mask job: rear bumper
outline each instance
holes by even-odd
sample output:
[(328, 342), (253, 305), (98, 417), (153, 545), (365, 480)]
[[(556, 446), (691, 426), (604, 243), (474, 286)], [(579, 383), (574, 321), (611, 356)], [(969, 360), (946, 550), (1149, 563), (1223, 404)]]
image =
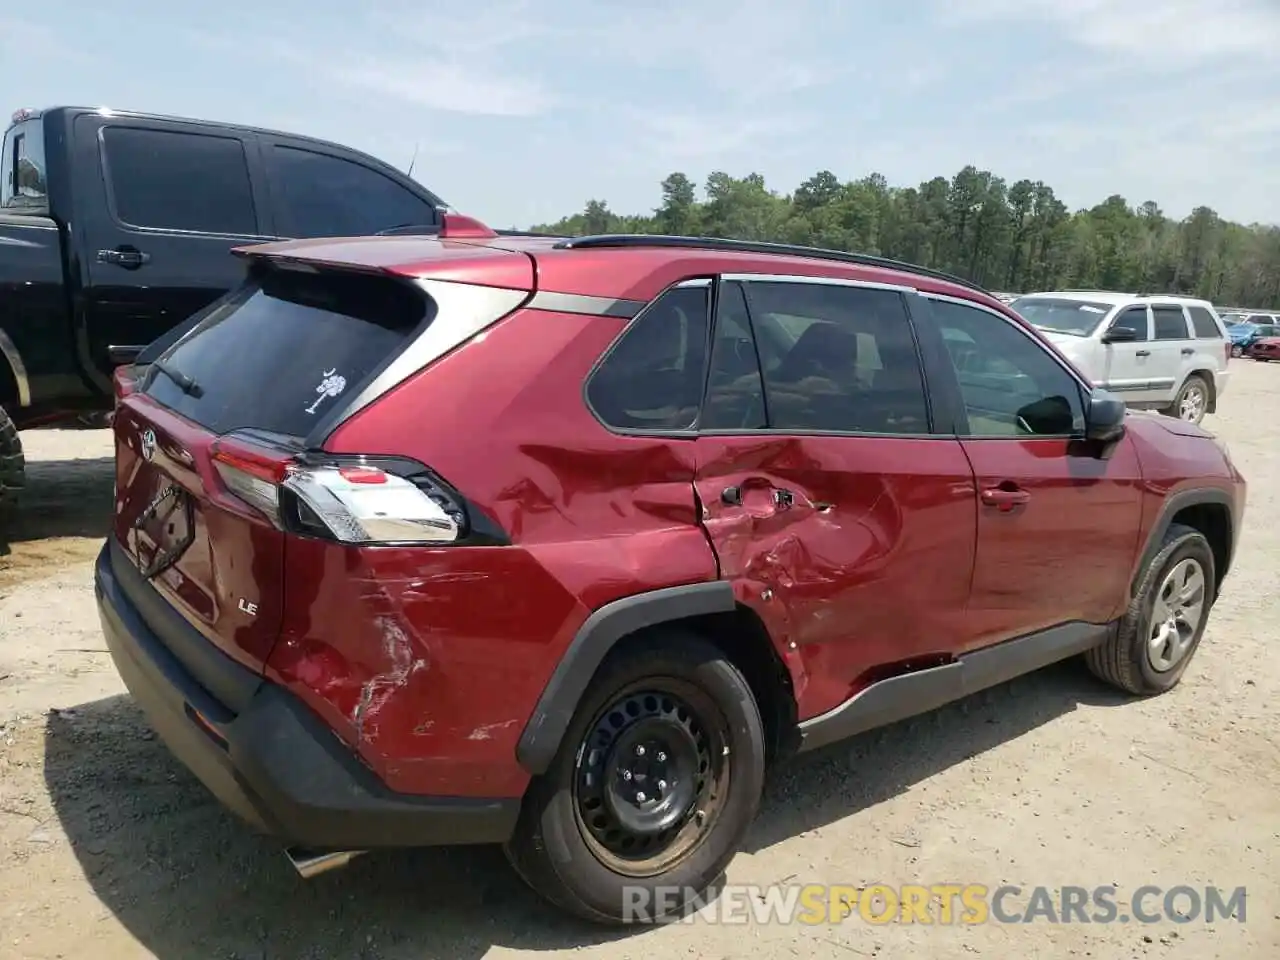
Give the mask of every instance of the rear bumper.
[[(156, 732), (174, 754), (227, 807), (256, 828), (291, 843), (319, 849), (349, 849), (503, 842), (511, 836), (519, 811), (520, 799), (430, 798), (396, 793), (387, 788), (312, 711), (280, 686), (261, 680), (245, 707), (234, 714), (200, 685), (148, 626), (119, 584), (106, 546), (96, 563), (95, 582), (99, 613), (109, 651), (124, 682)], [(258, 678), (228, 658), (224, 668), (241, 671), (247, 684)]]

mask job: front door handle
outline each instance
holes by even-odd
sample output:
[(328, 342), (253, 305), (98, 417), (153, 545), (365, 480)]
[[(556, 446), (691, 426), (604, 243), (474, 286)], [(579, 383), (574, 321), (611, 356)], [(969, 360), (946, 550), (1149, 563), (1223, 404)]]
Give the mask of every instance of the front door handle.
[(1025, 505), (1030, 499), (1030, 495), (1027, 491), (1020, 489), (1015, 486), (1003, 484), (997, 487), (981, 490), (981, 499), (984, 505), (993, 507), (1000, 511), (1005, 512), (1013, 510), (1017, 506)]
[(1182, 348), (1180, 353), (1184, 356), (1191, 356), (1195, 352), (1193, 348)]
[(151, 258), (150, 254), (129, 245), (122, 245), (112, 249), (106, 249), (97, 251), (97, 260), (102, 263), (115, 265), (130, 269), (136, 269), (149, 262)]
[(1135, 356), (1140, 357), (1145, 357), (1150, 356), (1150, 350), (1140, 350), (1135, 352)]
[(791, 507), (794, 503), (794, 494), (789, 490), (781, 488), (774, 488), (773, 495), (775, 506), (784, 509)]

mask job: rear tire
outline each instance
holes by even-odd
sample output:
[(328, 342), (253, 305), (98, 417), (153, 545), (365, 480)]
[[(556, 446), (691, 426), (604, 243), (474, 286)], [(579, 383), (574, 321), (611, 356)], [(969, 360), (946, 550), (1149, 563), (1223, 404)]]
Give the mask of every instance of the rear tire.
[(717, 880), (736, 853), (759, 808), (765, 772), (765, 738), (759, 710), (745, 678), (720, 650), (689, 630), (668, 627), (609, 656), (591, 682), (548, 771), (531, 782), (507, 856), (518, 874), (549, 902), (580, 917), (604, 924), (646, 923), (687, 914)]
[(1208, 541), (1198, 530), (1179, 524), (1172, 524), (1166, 533), (1160, 549), (1143, 574), (1132, 603), (1108, 640), (1085, 654), (1087, 666), (1097, 676), (1127, 693), (1145, 696), (1166, 692), (1178, 684), (1201, 640), (1216, 594), (1214, 556)]
[(0, 408), (0, 520), (13, 509), (25, 485), (25, 461), (20, 434), (7, 412)]
[(1166, 415), (1199, 424), (1207, 411), (1209, 398), (1209, 387), (1204, 378), (1198, 374), (1191, 374), (1186, 380), (1176, 395), (1172, 404), (1161, 412)]

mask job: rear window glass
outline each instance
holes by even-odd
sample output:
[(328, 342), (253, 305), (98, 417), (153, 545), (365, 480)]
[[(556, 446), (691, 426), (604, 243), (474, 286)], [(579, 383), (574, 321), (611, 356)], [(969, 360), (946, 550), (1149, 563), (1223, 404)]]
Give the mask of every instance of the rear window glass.
[(1188, 338), (1187, 323), (1181, 306), (1152, 306), (1154, 340), (1180, 340)]
[[(240, 428), (253, 428), (303, 437), (336, 405), (352, 397), (435, 311), (427, 295), (411, 286), (383, 278), (328, 273), (319, 275), (270, 270), (235, 295), (217, 304), (200, 323), (152, 366), (145, 392), (155, 400), (219, 435)], [(179, 381), (194, 382), (194, 389), (184, 390)], [(173, 376), (156, 368), (162, 364)]]
[(1054, 298), (1024, 297), (1013, 301), (1010, 306), (1030, 323), (1043, 331), (1084, 337), (1090, 335), (1112, 308), (1108, 303)]
[(0, 186), (0, 206), (6, 209), (44, 211), (47, 207), (47, 188), (43, 133), (41, 120), (28, 120), (14, 126), (5, 133), (3, 144), (3, 156), (0, 160), (0, 168), (3, 172), (3, 182)]
[(1200, 339), (1221, 339), (1222, 335), (1211, 313), (1203, 307), (1195, 306), (1187, 306), (1189, 312), (1196, 337)]

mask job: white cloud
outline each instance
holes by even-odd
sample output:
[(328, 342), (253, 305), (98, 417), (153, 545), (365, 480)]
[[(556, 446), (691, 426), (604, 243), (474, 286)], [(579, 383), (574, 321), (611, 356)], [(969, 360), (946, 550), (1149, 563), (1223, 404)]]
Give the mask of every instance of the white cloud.
[(380, 60), (351, 65), (331, 65), (325, 68), (329, 76), (337, 82), (429, 109), (461, 113), (496, 116), (531, 116), (544, 112), (554, 101), (538, 81), (507, 76), (482, 68), (447, 62), (393, 61)]
[(959, 20), (1020, 21), (1042, 22), (1064, 31), (1071, 40), (1096, 50), (1165, 63), (1256, 53), (1274, 57), (1280, 33), (1280, 5), (1271, 0), (955, 0), (943, 14)]

